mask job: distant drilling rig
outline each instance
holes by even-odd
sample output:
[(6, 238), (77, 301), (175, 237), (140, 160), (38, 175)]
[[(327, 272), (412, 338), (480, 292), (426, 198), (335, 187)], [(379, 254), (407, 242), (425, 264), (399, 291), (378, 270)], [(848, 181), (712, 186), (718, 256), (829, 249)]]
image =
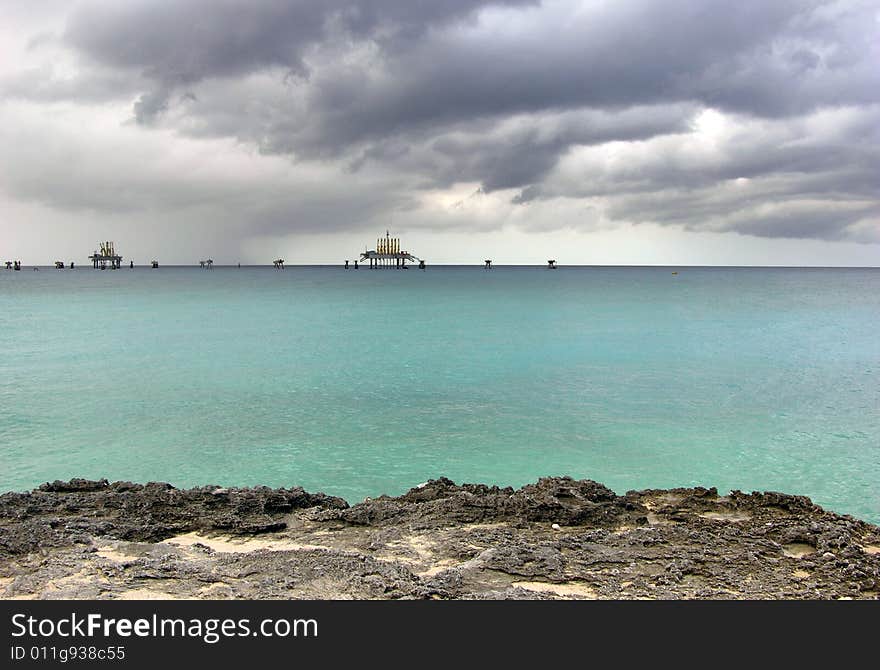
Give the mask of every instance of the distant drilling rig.
[(122, 256), (116, 254), (113, 241), (99, 242), (100, 250), (100, 254), (97, 250), (88, 258), (92, 261), (94, 269), (99, 269), (103, 270), (107, 269), (109, 263), (110, 269), (117, 269), (121, 266)]
[[(407, 269), (406, 262), (418, 262), (421, 269), (425, 269), (425, 261), (406, 251), (401, 249), (399, 238), (390, 238), (390, 232), (386, 230), (386, 237), (377, 239), (376, 249), (364, 251), (360, 256), (360, 262), (368, 260), (370, 264), (370, 269), (386, 268)], [(348, 260), (345, 267), (348, 268)]]

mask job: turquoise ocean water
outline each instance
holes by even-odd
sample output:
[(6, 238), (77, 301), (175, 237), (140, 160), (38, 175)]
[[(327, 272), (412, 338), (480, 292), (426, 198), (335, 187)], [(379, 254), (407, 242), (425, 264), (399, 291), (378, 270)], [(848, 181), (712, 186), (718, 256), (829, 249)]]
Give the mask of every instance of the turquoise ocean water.
[(383, 493), (397, 494), (432, 477), (518, 486), (549, 474), (595, 479), (617, 490), (702, 485), (728, 490), (776, 490), (806, 495), (829, 509), (880, 523), (880, 269), (747, 269), (641, 268), (429, 267), (427, 271), (347, 270), (335, 267), (186, 268), (30, 271), (0, 273), (0, 491), (28, 489), (48, 480), (82, 477), (197, 484), (300, 486), (356, 500)]

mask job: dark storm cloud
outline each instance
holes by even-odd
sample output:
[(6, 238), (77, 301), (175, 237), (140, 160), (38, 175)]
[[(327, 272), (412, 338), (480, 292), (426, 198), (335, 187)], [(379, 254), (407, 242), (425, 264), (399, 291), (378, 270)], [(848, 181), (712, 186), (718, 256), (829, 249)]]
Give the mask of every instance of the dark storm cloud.
[(680, 225), (690, 229), (726, 230), (764, 237), (810, 238), (833, 240), (852, 238), (861, 241), (880, 241), (880, 156), (880, 144), (875, 140), (880, 124), (880, 105), (859, 109), (836, 110), (802, 119), (759, 121), (732, 120), (735, 130), (704, 141), (691, 137), (683, 144), (658, 142), (641, 160), (635, 153), (622, 153), (618, 161), (589, 160), (552, 176), (535, 196), (524, 192), (520, 200), (558, 197), (601, 198), (606, 202), (605, 213), (612, 220)]
[(865, 124), (880, 124), (880, 107), (871, 107), (856, 113), (834, 115), (816, 124), (825, 126), (824, 131), (808, 128), (802, 120), (791, 119), (766, 123), (743, 123), (737, 131), (712, 141), (709, 146), (668, 144), (654, 148), (648, 156), (620, 161), (612, 165), (590, 166), (576, 194), (583, 197), (619, 192), (663, 191), (667, 189), (701, 188), (736, 179), (770, 178), (774, 175), (794, 176), (813, 192), (818, 188), (831, 193), (854, 192), (873, 197), (880, 195), (880, 186), (874, 176), (880, 173), (880, 145), (865, 128)]
[(521, 187), (542, 180), (555, 165), (560, 154), (572, 145), (594, 145), (612, 141), (624, 141), (646, 139), (657, 135), (683, 132), (687, 130), (687, 121), (695, 109), (684, 106), (670, 107), (633, 108), (612, 113), (584, 111), (545, 116), (537, 119), (524, 119), (509, 130), (502, 127), (500, 131), (463, 134), (438, 139), (432, 146), (435, 151), (451, 159), (448, 178), (452, 179), (481, 181), (485, 192)]
[(65, 35), (66, 42), (98, 63), (136, 71), (154, 82), (156, 87), (142, 96), (143, 104), (139, 111), (145, 114), (163, 110), (172, 87), (186, 86), (210, 77), (234, 77), (267, 68), (280, 67), (294, 74), (308, 75), (309, 69), (303, 58), (310, 46), (335, 37), (355, 39), (413, 40), (430, 27), (467, 16), (484, 5), (527, 5), (529, 0), (445, 0), (441, 2), (413, 2), (409, 0), (322, 0), (318, 2), (282, 0), (188, 0), (136, 0), (129, 2), (93, 2), (82, 5), (71, 16)]
[[(86, 2), (71, 12), (60, 40), (81, 60), (75, 83), (34, 72), (4, 83), (4, 92), (33, 99), (118, 97), (132, 103), (132, 116), (140, 125), (165, 127), (192, 137), (232, 137), (269, 154), (289, 156), (299, 162), (339, 163), (352, 174), (397, 174), (406, 188), (444, 188), (457, 183), (476, 182), (485, 194), (510, 189), (510, 202), (528, 208), (554, 198), (602, 199), (607, 218), (731, 230), (762, 236), (845, 238), (876, 216), (880, 85), (880, 43), (875, 2), (804, 0), (691, 0), (590, 2), (354, 0), (297, 1), (283, 0), (138, 0), (134, 2)], [(743, 130), (684, 150), (702, 109), (716, 109)], [(639, 146), (621, 163), (591, 158), (578, 173), (566, 165), (580, 149), (616, 145)], [(822, 116), (824, 109), (852, 110), (841, 118)], [(266, 218), (284, 228), (284, 212)], [(750, 182), (734, 191), (729, 186), (736, 179)], [(343, 227), (315, 212), (310, 216)]]
[(876, 223), (871, 227), (870, 222), (880, 220), (880, 205), (875, 201), (839, 201), (832, 197), (823, 199), (802, 191), (802, 184), (795, 180), (781, 179), (782, 183), (750, 189), (746, 188), (740, 193), (711, 188), (682, 191), (668, 190), (613, 198), (613, 204), (605, 211), (609, 217), (616, 220), (680, 225), (691, 230), (729, 231), (762, 237), (809, 238), (837, 241), (849, 237), (849, 228), (865, 223), (868, 231), (855, 236), (865, 241), (880, 241)]
[[(662, 3), (620, 2), (604, 7), (602, 12), (563, 13), (555, 3), (544, 12), (529, 8), (513, 13), (512, 21), (529, 22), (526, 28), (482, 31), (477, 25), (426, 33), (423, 39), (403, 44), (378, 42), (382, 50), (378, 58), (358, 67), (316, 63), (308, 96), (309, 118), (297, 139), (301, 149), (346, 147), (358, 142), (410, 131), (428, 132), (475, 119), (505, 117), (511, 114), (578, 108), (619, 108), (689, 101), (736, 112), (772, 116), (797, 115), (826, 104), (849, 104), (880, 100), (880, 72), (876, 67), (875, 24), (869, 11), (820, 19), (810, 13), (811, 4), (800, 2), (747, 3), (675, 1)], [(804, 62), (816, 58), (820, 64), (805, 70)], [(805, 39), (798, 31), (801, 26), (810, 37)], [(857, 19), (872, 20), (864, 28)]]
[(823, 210), (819, 208), (806, 211), (788, 211), (766, 214), (752, 221), (744, 223), (735, 222), (727, 228), (734, 231), (764, 237), (811, 238), (838, 241), (844, 238), (844, 231), (850, 226), (861, 221), (872, 219), (876, 220), (880, 214), (880, 206), (866, 206), (853, 211), (848, 211), (837, 208)]
[[(163, 110), (170, 89), (217, 77), (230, 78), (273, 67), (310, 77), (309, 111), (314, 117), (299, 140), (306, 144), (350, 144), (366, 138), (482, 117), (562, 108), (646, 105), (685, 100), (736, 111), (768, 115), (798, 114), (822, 104), (842, 104), (879, 100), (880, 76), (876, 65), (875, 22), (868, 4), (838, 10), (818, 2), (791, 1), (730, 3), (722, 0), (669, 0), (663, 3), (622, 1), (576, 13), (555, 2), (539, 9), (529, 2), (438, 2), (329, 0), (325, 2), (153, 1), (87, 4), (72, 16), (66, 32), (66, 42), (98, 63), (130, 70), (153, 81), (153, 89), (143, 92), (141, 113)], [(510, 21), (524, 24), (514, 29), (481, 30), (474, 17), (480, 8), (514, 6)], [(378, 60), (342, 68), (320, 56), (343, 56), (353, 44), (370, 44), (379, 50)]]

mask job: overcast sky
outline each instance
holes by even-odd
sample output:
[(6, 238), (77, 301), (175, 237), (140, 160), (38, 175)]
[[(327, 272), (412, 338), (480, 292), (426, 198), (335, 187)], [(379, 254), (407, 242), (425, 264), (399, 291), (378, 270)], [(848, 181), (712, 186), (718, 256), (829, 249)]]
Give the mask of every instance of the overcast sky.
[(19, 258), (30, 264), (85, 260), (99, 240), (114, 240), (120, 253), (136, 262), (192, 263), (209, 256), (219, 263), (266, 263), (281, 255), (292, 263), (334, 263), (353, 257), (388, 229), (415, 253), (434, 263), (543, 263), (552, 256), (562, 264), (880, 265), (880, 5), (875, 1), (748, 0), (441, 0), (1, 0), (0, 5), (0, 260)]

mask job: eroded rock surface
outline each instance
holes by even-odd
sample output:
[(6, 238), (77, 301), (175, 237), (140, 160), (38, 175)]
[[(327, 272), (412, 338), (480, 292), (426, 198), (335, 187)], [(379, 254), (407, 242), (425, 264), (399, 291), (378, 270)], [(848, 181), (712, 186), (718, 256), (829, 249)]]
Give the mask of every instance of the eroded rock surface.
[(880, 527), (825, 511), (804, 497), (769, 492), (720, 496), (714, 488), (633, 491), (621, 496), (594, 481), (547, 477), (517, 490), (476, 484), (457, 485), (441, 477), (397, 497), (385, 496), (350, 506), (340, 498), (293, 489), (201, 487), (182, 491), (167, 484), (76, 480), (46, 484), (31, 492), (0, 495), (0, 598), (321, 598), (557, 599), (610, 598), (878, 599), (880, 591)]

